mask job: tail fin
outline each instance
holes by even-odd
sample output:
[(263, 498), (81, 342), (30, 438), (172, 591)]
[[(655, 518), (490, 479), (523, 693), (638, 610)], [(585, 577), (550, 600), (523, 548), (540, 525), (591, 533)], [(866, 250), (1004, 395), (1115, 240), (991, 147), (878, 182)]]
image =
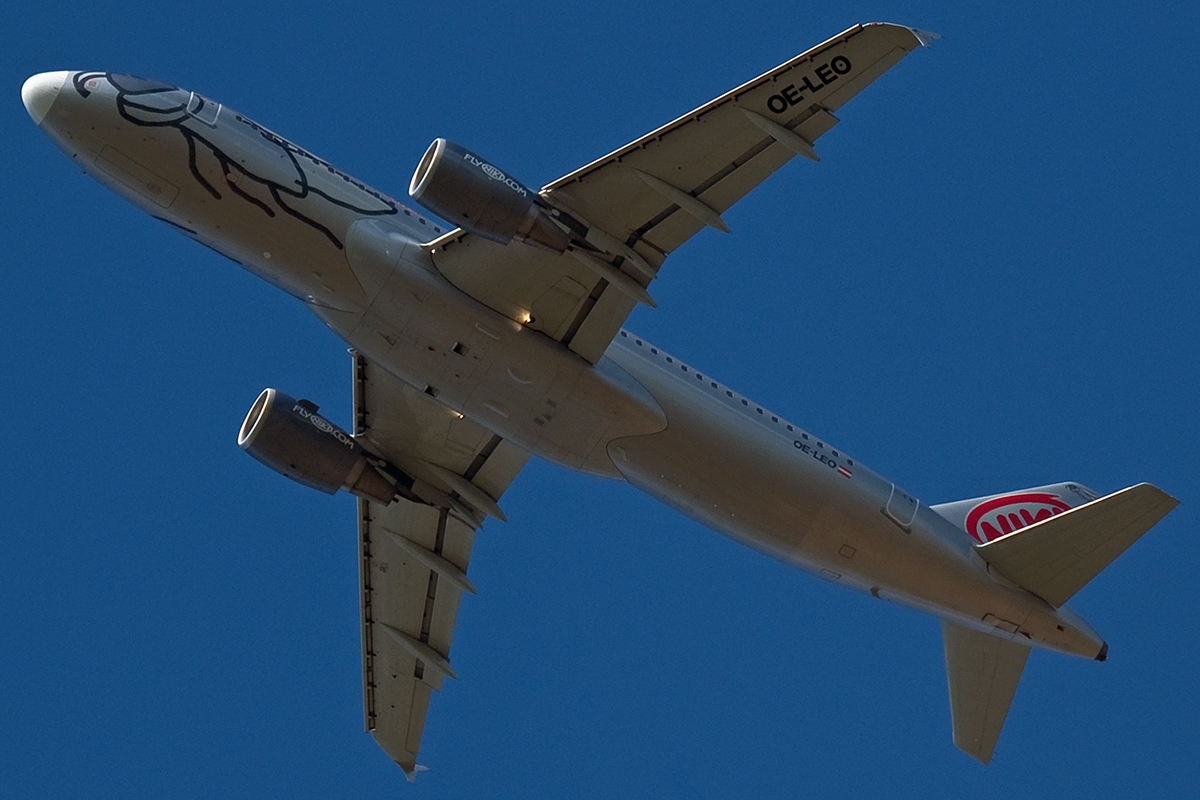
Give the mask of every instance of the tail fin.
[(1152, 485), (1143, 483), (1046, 518), (1028, 527), (977, 546), (977, 552), (1003, 576), (1057, 607), (1062, 605), (1177, 505), (1178, 501)]
[(1030, 648), (1030, 646), (942, 621), (954, 743), (963, 751), (985, 764), (989, 763), (1018, 685)]
[(1045, 486), (931, 506), (933, 510), (961, 528), (979, 543), (986, 543), (1097, 499), (1101, 496), (1079, 483), (1065, 482)]
[[(1059, 608), (1177, 505), (1179, 501), (1145, 482), (1101, 498), (1078, 484), (1060, 484), (1021, 492), (935, 506), (935, 510), (980, 541), (975, 550), (1001, 575)], [(1030, 649), (1028, 645), (942, 621), (954, 738), (956, 746), (985, 764), (990, 761), (1022, 673)], [(1097, 658), (1104, 660), (1107, 645)]]

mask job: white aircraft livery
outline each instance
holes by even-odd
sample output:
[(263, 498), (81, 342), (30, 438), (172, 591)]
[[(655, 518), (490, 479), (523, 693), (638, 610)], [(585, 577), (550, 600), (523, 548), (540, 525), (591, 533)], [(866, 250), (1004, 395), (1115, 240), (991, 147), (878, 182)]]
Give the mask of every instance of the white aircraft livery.
[(1103, 497), (1074, 481), (930, 506), (828, 443), (622, 327), (637, 304), (655, 306), (649, 288), (669, 254), (706, 226), (727, 232), (722, 213), (797, 154), (816, 162), (815, 142), (837, 124), (837, 109), (933, 36), (898, 24), (858, 25), (538, 191), (461, 145), (437, 138), (420, 161), (409, 188), (412, 199), (454, 228), (396, 201), (232, 109), (197, 93), (152, 80), (105, 72), (63, 71), (36, 74), (23, 84), (22, 99), (34, 122), (83, 170), (133, 204), (298, 298), (352, 347), (354, 418), (345, 429), (324, 418), (315, 404), (269, 387), (255, 400), (237, 439), (247, 453), (295, 481), (331, 494), (343, 488), (357, 496), (365, 725), (388, 756), (413, 778), (432, 692), (455, 674), (449, 655), (460, 598), (474, 591), (467, 569), (475, 533), (488, 517), (505, 518), (498, 500), (531, 455), (583, 473), (623, 480), (712, 529), (814, 574), (935, 615), (943, 630), (954, 742), (971, 757), (989, 762), (1031, 647), (1104, 661), (1109, 647), (1065, 602), (1178, 504), (1174, 498), (1144, 482)]

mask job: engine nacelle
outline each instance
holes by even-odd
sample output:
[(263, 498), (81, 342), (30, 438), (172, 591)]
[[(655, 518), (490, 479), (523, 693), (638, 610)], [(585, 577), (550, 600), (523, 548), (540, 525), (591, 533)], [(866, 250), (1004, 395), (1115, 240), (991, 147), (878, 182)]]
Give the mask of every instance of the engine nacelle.
[(514, 239), (563, 253), (571, 243), (570, 235), (550, 219), (548, 209), (536, 193), (480, 157), (453, 142), (440, 138), (431, 144), (414, 173), (409, 191), (411, 197), (429, 210), (457, 226), (500, 244), (508, 244)]
[(240, 429), (238, 443), (250, 455), (280, 473), (304, 485), (331, 494), (343, 488), (358, 496), (386, 504), (394, 499), (397, 490), (368, 460), (368, 454), (354, 438), (316, 413), (318, 407), (306, 400), (298, 401), (269, 387), (257, 398)]

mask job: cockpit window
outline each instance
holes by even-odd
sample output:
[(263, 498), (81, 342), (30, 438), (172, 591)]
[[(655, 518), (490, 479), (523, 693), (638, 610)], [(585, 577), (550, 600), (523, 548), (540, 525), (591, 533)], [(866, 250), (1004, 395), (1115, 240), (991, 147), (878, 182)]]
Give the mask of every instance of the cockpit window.
[(192, 91), (187, 107), (187, 112), (201, 122), (211, 126), (215, 126), (221, 108), (221, 104), (212, 101)]

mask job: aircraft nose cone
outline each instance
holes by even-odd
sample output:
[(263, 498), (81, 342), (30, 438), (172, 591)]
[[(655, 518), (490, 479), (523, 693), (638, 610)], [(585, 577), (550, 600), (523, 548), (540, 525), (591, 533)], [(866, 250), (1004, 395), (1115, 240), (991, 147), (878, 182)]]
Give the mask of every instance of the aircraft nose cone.
[(36, 74), (25, 81), (21, 93), (23, 102), (29, 114), (35, 123), (39, 125), (50, 110), (58, 96), (69, 74), (66, 70)]

